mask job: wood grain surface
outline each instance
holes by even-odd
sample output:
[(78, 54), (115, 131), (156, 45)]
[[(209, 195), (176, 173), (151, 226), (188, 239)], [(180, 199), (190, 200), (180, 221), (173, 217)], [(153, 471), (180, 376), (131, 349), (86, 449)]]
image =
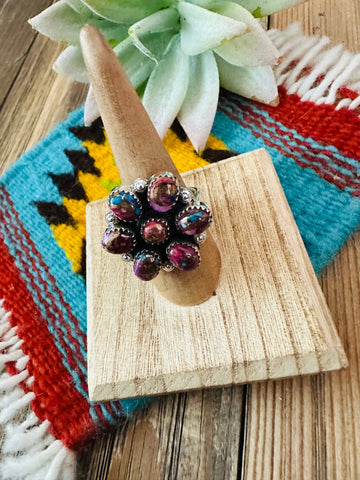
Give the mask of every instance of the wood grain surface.
[[(303, 378), (165, 396), (153, 402), (150, 407), (111, 433), (100, 437), (79, 455), (78, 478), (84, 480), (151, 479), (214, 480), (223, 479), (355, 479), (360, 478), (360, 364), (360, 233), (353, 236), (319, 279), (349, 360), (349, 368), (343, 371)], [(34, 33), (25, 20), (49, 5), (52, 1), (0, 0), (0, 63), (1, 67), (0, 99), (1, 118), (0, 127), (0, 167), (2, 171), (14, 162), (18, 156), (37, 142), (58, 122), (83, 101), (86, 87), (74, 84), (52, 72), (51, 65), (62, 47)], [(270, 18), (270, 26), (283, 28), (294, 20), (300, 21), (306, 33), (324, 33), (337, 42), (342, 42), (352, 51), (360, 52), (360, 4), (358, 0), (311, 0)]]
[(171, 303), (157, 294), (152, 282), (140, 282), (134, 275), (130, 265), (104, 251), (97, 239), (103, 234), (105, 226), (104, 218), (108, 209), (107, 198), (87, 205), (88, 380), (90, 399), (94, 401), (110, 400), (177, 392), (205, 387), (224, 386), (338, 369), (348, 364), (321, 290), (269, 155), (264, 148), (183, 174), (183, 178), (188, 185), (196, 185), (202, 193), (202, 198), (213, 212), (214, 223), (211, 229), (216, 243), (222, 253), (222, 269), (215, 295), (202, 304), (188, 308)]

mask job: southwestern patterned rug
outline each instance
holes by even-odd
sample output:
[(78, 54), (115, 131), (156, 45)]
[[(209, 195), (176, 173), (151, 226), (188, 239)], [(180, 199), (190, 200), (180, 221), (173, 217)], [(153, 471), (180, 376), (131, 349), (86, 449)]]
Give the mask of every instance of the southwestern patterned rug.
[[(120, 182), (101, 121), (84, 128), (81, 109), (74, 112), (31, 151), (25, 154), (0, 180), (0, 299), (0, 360), (3, 372), (0, 378), (0, 421), (6, 429), (1, 470), (4, 479), (69, 479), (75, 476), (75, 452), (101, 429), (110, 428), (142, 406), (146, 400), (130, 400), (119, 402), (89, 403), (87, 390), (85, 263), (85, 207), (87, 202), (106, 196), (113, 186)], [(165, 144), (180, 171), (189, 170), (240, 153), (263, 147), (269, 151), (316, 272), (320, 272), (360, 223), (360, 133), (359, 104), (360, 57), (343, 50), (341, 46), (327, 48), (328, 38), (302, 37), (298, 26), (294, 25), (284, 32), (271, 31), (270, 35), (285, 59), (276, 69), (281, 104), (277, 107), (265, 106), (223, 91), (211, 137), (204, 152), (197, 156), (177, 122), (167, 134)], [(22, 423), (14, 419), (23, 416)]]

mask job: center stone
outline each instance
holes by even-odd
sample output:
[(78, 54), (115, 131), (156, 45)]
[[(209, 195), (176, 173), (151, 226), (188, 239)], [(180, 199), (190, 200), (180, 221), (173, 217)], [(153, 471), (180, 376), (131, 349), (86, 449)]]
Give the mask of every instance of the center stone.
[(150, 219), (143, 224), (141, 233), (145, 241), (151, 244), (160, 244), (166, 241), (168, 237), (168, 222), (164, 219)]

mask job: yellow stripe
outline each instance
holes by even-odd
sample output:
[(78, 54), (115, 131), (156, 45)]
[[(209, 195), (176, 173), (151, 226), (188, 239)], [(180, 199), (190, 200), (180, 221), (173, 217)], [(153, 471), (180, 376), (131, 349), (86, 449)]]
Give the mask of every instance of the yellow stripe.
[[(90, 202), (107, 196), (113, 187), (121, 183), (120, 177), (116, 167), (107, 137), (104, 144), (97, 144), (96, 142), (89, 140), (83, 142), (83, 146), (87, 148), (90, 155), (94, 160), (94, 165), (101, 171), (101, 177), (89, 173), (79, 172), (79, 180), (85, 191)], [(81, 268), (83, 241), (86, 235), (85, 228), (85, 212), (86, 202), (83, 200), (75, 200), (64, 197), (63, 202), (69, 213), (74, 219), (76, 223), (75, 226), (63, 225), (52, 225), (53, 234), (60, 247), (64, 249), (66, 255), (72, 263), (74, 271), (79, 272)], [(169, 130), (164, 140), (164, 144), (180, 173), (202, 167), (209, 163), (199, 156), (195, 151), (189, 140), (181, 141), (173, 131)], [(227, 148), (222, 141), (211, 135), (207, 143), (206, 148), (217, 149), (223, 150)]]
[(75, 272), (79, 272), (81, 268), (82, 251), (83, 241), (85, 237), (85, 214), (86, 202), (83, 200), (77, 200), (69, 199), (64, 197), (63, 200), (64, 205), (75, 220), (75, 226), (60, 224), (62, 225), (52, 225), (53, 233), (60, 247), (64, 249), (66, 255), (72, 263), (73, 268)]
[[(177, 169), (181, 173), (208, 165), (209, 163), (196, 153), (189, 139), (185, 141), (180, 140), (176, 134), (171, 130), (169, 130), (164, 139), (164, 144), (168, 151)], [(228, 150), (225, 144), (214, 136), (210, 135), (205, 148), (208, 148), (216, 150)]]
[(101, 174), (101, 178), (96, 177), (98, 180), (104, 187), (107, 191), (106, 196), (112, 188), (112, 186), (109, 191), (109, 185), (120, 185), (120, 176), (115, 164), (110, 146), (106, 134), (104, 144), (98, 144), (93, 141), (84, 141), (83, 146), (87, 148), (90, 155), (94, 160), (96, 167), (100, 170)]

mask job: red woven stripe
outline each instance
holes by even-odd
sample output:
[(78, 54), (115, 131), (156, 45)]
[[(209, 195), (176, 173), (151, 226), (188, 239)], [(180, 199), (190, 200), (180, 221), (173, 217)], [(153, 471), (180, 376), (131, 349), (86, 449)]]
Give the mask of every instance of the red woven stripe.
[[(70, 366), (79, 376), (82, 388), (87, 392), (87, 385), (85, 379), (84, 374), (78, 366), (77, 359), (68, 344), (61, 329), (57, 326), (55, 322), (56, 318), (54, 314), (49, 307), (47, 309), (47, 314), (49, 318), (53, 327), (57, 333), (59, 337), (60, 342), (62, 346), (66, 352), (66, 359)], [(31, 287), (37, 294), (38, 298), (42, 301), (42, 293), (41, 288), (38, 284), (34, 279), (32, 274), (29, 269), (28, 264), (24, 261), (22, 264), (27, 277), (30, 283)], [(15, 238), (19, 240), (22, 247), (25, 252), (27, 249), (23, 242), (23, 238), (19, 235), (15, 235)], [(58, 318), (63, 320), (61, 312), (59, 312), (54, 302), (52, 305), (58, 314)], [(10, 219), (6, 218), (0, 218), (0, 221), (6, 222)], [(30, 257), (34, 269), (36, 269), (33, 259)], [(79, 360), (83, 360), (82, 354), (79, 354)], [(18, 251), (19, 258), (21, 259), (21, 253)], [(49, 294), (47, 299), (52, 298)]]
[(346, 87), (341, 87), (340, 89), (339, 87), (338, 93), (341, 97), (346, 98), (350, 98), (348, 99), (354, 100), (359, 97), (359, 93)]
[[(282, 144), (287, 147), (292, 151), (300, 153), (301, 157), (309, 162), (308, 167), (315, 169), (316, 164), (321, 165), (317, 168), (323, 169), (324, 175), (328, 175), (331, 179), (331, 183), (335, 184), (340, 188), (344, 189), (345, 187), (349, 187), (358, 190), (360, 189), (360, 181), (354, 181), (352, 176), (347, 175), (330, 165), (325, 158), (312, 155), (312, 147), (308, 144), (309, 150), (307, 151), (302, 148), (291, 145), (287, 143), (286, 132), (279, 130), (278, 131), (279, 137), (274, 136), (274, 146), (278, 146), (280, 138)], [(262, 118), (254, 117), (253, 112), (249, 109), (243, 109), (245, 113), (250, 110), (250, 114), (244, 113), (244, 120), (246, 121), (246, 125), (253, 123), (257, 128), (261, 128), (261, 125), (264, 124), (269, 126), (269, 122)], [(333, 161), (335, 160), (330, 151), (330, 159)], [(296, 160), (298, 164), (302, 161)], [(340, 182), (342, 178), (343, 182)], [(289, 156), (288, 152), (287, 156)]]
[(109, 422), (104, 415), (102, 407), (110, 414), (112, 418), (116, 417), (116, 421), (118, 425), (120, 422), (120, 417), (114, 411), (114, 410), (111, 405), (111, 402), (101, 402), (101, 404), (99, 403), (94, 403), (93, 406), (95, 412), (101, 423), (100, 429), (101, 428), (104, 430), (111, 428), (115, 424)]
[[(86, 361), (79, 349), (80, 345), (76, 337), (72, 336), (70, 327), (67, 323), (62, 312), (58, 307), (51, 293), (48, 288), (48, 284), (38, 275), (37, 281), (41, 283), (44, 288), (46, 294), (45, 299), (48, 303), (52, 299), (51, 308), (56, 312), (58, 321), (65, 326), (68, 333), (68, 339), (65, 338), (62, 330), (55, 325), (55, 316), (47, 306), (47, 315), (53, 320), (52, 324), (59, 336), (61, 344), (66, 352), (66, 360), (72, 370), (78, 374), (82, 388), (86, 393), (88, 390), (87, 382), (83, 372), (79, 367), (79, 361), (87, 369)], [(20, 231), (29, 242), (24, 242), (24, 238), (20, 235), (15, 235), (25, 252), (27, 252), (27, 256), (36, 272), (37, 270), (32, 254), (36, 256), (41, 266), (48, 271), (49, 278), (54, 284), (55, 290), (58, 291), (63, 305), (67, 307), (66, 310), (70, 313), (72, 321), (76, 323), (76, 331), (80, 331), (77, 325), (77, 319), (72, 315), (69, 307), (62, 298), (61, 292), (56, 285), (54, 278), (48, 270), (30, 237), (28, 232), (24, 228), (20, 219), (6, 190), (0, 188), (0, 194), (3, 193), (7, 200), (9, 208), (18, 221), (18, 226), (20, 227)], [(42, 290), (38, 286), (32, 275), (25, 261), (23, 265), (32, 287), (41, 298)], [(105, 417), (100, 406), (96, 405), (94, 408), (98, 418), (104, 428), (112, 426)], [(118, 417), (109, 403), (106, 407), (107, 411), (113, 416)], [(69, 346), (67, 340), (72, 342), (76, 347), (77, 357)], [(0, 218), (0, 221), (10, 222), (11, 218)], [(6, 209), (0, 212), (0, 216), (3, 217)]]
[[(25, 261), (23, 262), (23, 266), (33, 289), (37, 292), (39, 298), (44, 304), (44, 298), (49, 304), (49, 309), (47, 305), (47, 311), (49, 316), (52, 320), (52, 324), (61, 339), (61, 344), (67, 353), (67, 359), (72, 369), (77, 372), (81, 379), (82, 387), (86, 390), (87, 388), (83, 373), (78, 366), (78, 362), (81, 362), (84, 367), (86, 367), (86, 363), (80, 350), (80, 345), (77, 338), (72, 335), (71, 329), (65, 320), (62, 312), (58, 307), (52, 295), (49, 291), (47, 283), (43, 279), (41, 275), (37, 275), (36, 282)], [(43, 261), (31, 239), (28, 232), (24, 228), (12, 203), (6, 190), (0, 188), (0, 193), (3, 193), (13, 216), (16, 218), (17, 222), (13, 230), (20, 233), (15, 235), (27, 258), (31, 263), (34, 271), (38, 271), (38, 267), (35, 264), (34, 256), (36, 256), (40, 264), (44, 269), (49, 270)], [(67, 311), (71, 316), (71, 320), (77, 325), (77, 319), (72, 315), (68, 306), (62, 298), (61, 291), (57, 288), (54, 277), (48, 272), (51, 280), (54, 284), (55, 289), (59, 294), (60, 302), (65, 306)], [(68, 335), (68, 339), (75, 347), (76, 356), (74, 359), (74, 353), (69, 346), (62, 330), (56, 326), (56, 318), (57, 318), (66, 329)], [(0, 221), (5, 222), (11, 222), (10, 216), (5, 217), (6, 212), (4, 208), (0, 213), (1, 216)], [(77, 326), (76, 330), (83, 335)], [(58, 315), (55, 318), (54, 311)], [(42, 295), (44, 290), (45, 296)], [(26, 238), (26, 243), (23, 239)]]
[(277, 107), (273, 107), (262, 105), (257, 105), (257, 107), (267, 111), (273, 119), (281, 123), (286, 127), (296, 129), (298, 133), (305, 137), (310, 137), (319, 142), (328, 145), (333, 145), (344, 155), (360, 161), (360, 153), (359, 149), (360, 141), (360, 119), (357, 113), (346, 108), (335, 110), (334, 105), (316, 105), (312, 102), (306, 101), (303, 102), (297, 94), (287, 95), (284, 87), (279, 87), (280, 103)]
[[(87, 369), (86, 362), (80, 350), (80, 345), (77, 338), (72, 335), (70, 327), (66, 321), (61, 310), (58, 307), (51, 293), (48, 288), (48, 285), (39, 274), (36, 280), (39, 281), (46, 293), (45, 300), (47, 301), (52, 300), (51, 307), (56, 313), (58, 321), (65, 327), (68, 333), (68, 338), (66, 339), (63, 332), (60, 328), (56, 327), (54, 315), (48, 307), (47, 310), (48, 315), (53, 320), (52, 324), (59, 335), (61, 344), (66, 352), (66, 359), (71, 369), (78, 374), (82, 388), (86, 393), (88, 388), (85, 376), (79, 366), (79, 361)], [(20, 234), (16, 236), (23, 249), (27, 254), (27, 258), (30, 260), (34, 270), (37, 271), (37, 267), (34, 262), (33, 256), (36, 256), (41, 266), (47, 271), (49, 279), (53, 282), (53, 287), (59, 294), (59, 298), (69, 314), (70, 318), (75, 325), (75, 330), (85, 338), (85, 335), (79, 329), (76, 319), (71, 312), (69, 307), (64, 300), (54, 278), (51, 274), (47, 266), (43, 261), (28, 233), (24, 228), (20, 219), (6, 190), (0, 188), (0, 194), (3, 193), (10, 209), (17, 221), (17, 224), (20, 228)], [(23, 264), (32, 287), (38, 294), (41, 299), (42, 291), (38, 286), (25, 262)], [(107, 427), (111, 425), (104, 416), (100, 406), (96, 406), (95, 411), (103, 427)], [(107, 411), (113, 416), (118, 416), (114, 411), (110, 404), (106, 406)], [(69, 346), (67, 341), (71, 341), (76, 348), (76, 356)], [(12, 219), (8, 218), (0, 218), (0, 221), (9, 221)], [(0, 214), (3, 217), (5, 208)], [(28, 240), (24, 243), (24, 236)], [(16, 225), (14, 230), (17, 231)]]
[[(292, 132), (283, 129), (280, 123), (276, 122), (271, 122), (263, 117), (259, 118), (257, 114), (253, 111), (251, 107), (243, 104), (235, 100), (233, 103), (242, 109), (242, 111), (247, 113), (246, 119), (250, 121), (252, 118), (254, 123), (259, 129), (263, 125), (275, 130), (282, 142), (286, 141), (287, 137), (299, 146), (289, 145), (289, 148), (294, 149), (299, 152), (304, 156), (306, 155), (306, 149), (300, 147), (306, 147), (310, 153), (309, 160), (312, 163), (316, 162), (321, 164), (326, 169), (335, 174), (340, 176), (345, 179), (347, 178), (352, 179), (352, 174), (357, 175), (358, 171), (353, 165), (334, 156), (333, 152), (329, 150), (321, 149), (321, 153), (328, 156), (331, 161), (345, 170), (348, 170), (350, 177), (344, 174), (327, 163), (325, 158), (317, 156), (320, 152), (302, 138), (296, 138)], [(358, 181), (355, 185), (360, 185)]]
[[(298, 158), (298, 156), (284, 150), (281, 146), (274, 142), (264, 137), (258, 132), (252, 130), (252, 133), (255, 137), (263, 139), (264, 143), (270, 147), (275, 148), (283, 155), (288, 158), (292, 158), (297, 164), (303, 168), (310, 168), (314, 170), (320, 178), (322, 178), (328, 182), (333, 184), (343, 191), (346, 186), (343, 181), (339, 181), (340, 179), (333, 176), (329, 174), (317, 165), (307, 163)], [(227, 111), (223, 112), (231, 119), (235, 121), (244, 128), (249, 128), (249, 124), (243, 121), (236, 115), (232, 115)]]
[[(46, 272), (49, 279), (52, 283), (54, 289), (59, 296), (60, 303), (65, 309), (70, 318), (73, 323), (76, 334), (83, 339), (84, 344), (86, 345), (86, 337), (85, 333), (80, 330), (77, 319), (72, 313), (70, 307), (64, 299), (61, 291), (58, 287), (55, 279), (51, 273), (47, 264), (43, 260), (32, 241), (28, 231), (27, 231), (22, 227), (22, 223), (16, 210), (12, 202), (8, 193), (5, 189), (2, 189), (3, 194), (4, 194), (13, 214), (18, 222), (18, 223), (22, 228), (22, 232), (27, 241), (27, 243), (31, 249), (33, 254), (37, 257), (40, 265)], [(67, 323), (65, 325), (71, 335), (70, 327)]]
[(41, 421), (48, 419), (51, 424), (51, 432), (55, 438), (60, 439), (68, 448), (76, 449), (83, 445), (86, 440), (97, 432), (97, 428), (90, 416), (88, 403), (72, 385), (72, 378), (63, 365), (61, 360), (61, 356), (55, 345), (54, 340), (41, 316), (40, 312), (15, 265), (14, 261), (0, 236), (0, 257), (2, 261), (2, 267), (0, 271), (0, 298), (5, 298), (4, 308), (12, 312), (10, 320), (12, 326), (18, 326), (17, 334), (24, 342), (22, 348), (25, 354), (30, 357), (28, 364), (29, 373), (35, 377), (32, 389), (36, 396), (32, 404), (32, 409)]

